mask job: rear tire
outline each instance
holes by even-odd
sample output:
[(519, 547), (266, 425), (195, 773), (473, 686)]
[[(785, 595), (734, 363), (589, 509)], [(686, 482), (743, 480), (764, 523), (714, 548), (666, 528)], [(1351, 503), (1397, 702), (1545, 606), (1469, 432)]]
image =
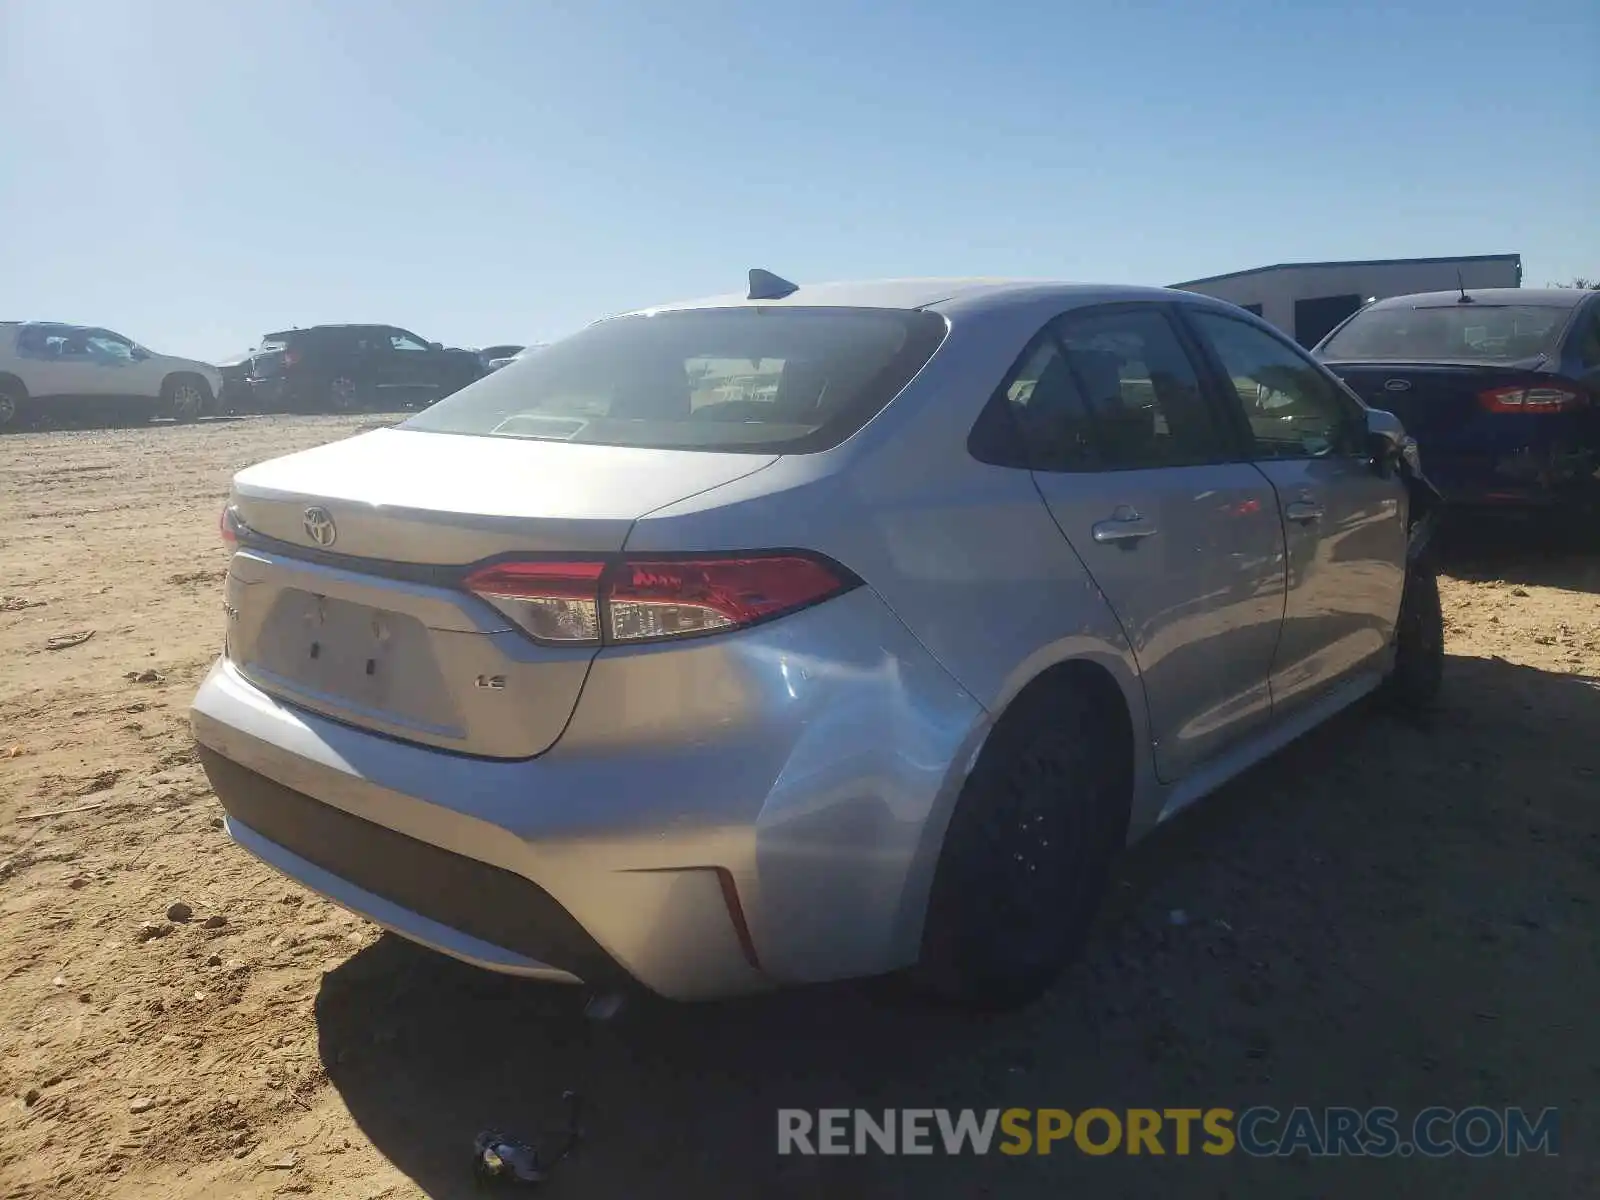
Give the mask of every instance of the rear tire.
[(1442, 609), (1436, 573), (1426, 564), (1414, 563), (1408, 569), (1395, 636), (1395, 662), (1385, 685), (1385, 698), (1399, 710), (1417, 713), (1424, 712), (1435, 706), (1442, 684), (1444, 657), (1444, 635)]
[(1044, 993), (1081, 949), (1106, 887), (1111, 867), (1126, 840), (1131, 794), (1131, 749), (1124, 734), (1085, 688), (1045, 685), (1019, 700), (994, 729), (960, 795), (947, 830), (929, 902), (920, 960), (912, 980), (922, 992), (973, 1010), (1000, 1010), (1023, 1006)]
[(10, 431), (21, 427), (25, 419), (27, 399), (26, 391), (18, 385), (10, 382), (0, 382), (0, 431)]
[(327, 411), (344, 414), (360, 411), (364, 406), (363, 390), (356, 380), (348, 376), (337, 376), (328, 383), (326, 403)]

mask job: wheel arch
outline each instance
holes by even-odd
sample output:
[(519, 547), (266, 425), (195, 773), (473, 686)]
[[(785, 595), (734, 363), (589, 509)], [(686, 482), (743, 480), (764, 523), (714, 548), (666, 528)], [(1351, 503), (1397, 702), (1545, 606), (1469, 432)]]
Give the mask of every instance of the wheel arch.
[(20, 376), (8, 371), (0, 371), (0, 388), (10, 389), (22, 399), (29, 399), (31, 394), (25, 382)]
[(909, 966), (919, 954), (934, 876), (956, 802), (995, 729), (1009, 717), (1015, 719), (1056, 688), (1087, 689), (1108, 712), (1118, 752), (1127, 765), (1129, 841), (1149, 826), (1159, 808), (1159, 791), (1155, 783), (1142, 685), (1128, 658), (1112, 646), (1067, 644), (1034, 655), (1011, 675), (1002, 702), (990, 708), (987, 719), (974, 730), (954, 763), (924, 824), (916, 855), (909, 869), (895, 926), (897, 955)]
[(179, 368), (170, 371), (162, 378), (161, 393), (164, 397), (179, 380), (191, 380), (201, 386), (207, 394), (216, 399), (209, 382), (203, 374), (190, 368)]

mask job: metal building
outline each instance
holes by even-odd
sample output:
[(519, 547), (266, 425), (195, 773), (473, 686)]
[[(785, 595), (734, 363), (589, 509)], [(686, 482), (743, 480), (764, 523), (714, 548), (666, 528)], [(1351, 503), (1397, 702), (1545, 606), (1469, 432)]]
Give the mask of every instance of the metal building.
[(1313, 346), (1342, 320), (1372, 298), (1454, 289), (1460, 284), (1468, 288), (1521, 287), (1522, 265), (1519, 253), (1472, 256), (1298, 263), (1285, 263), (1176, 283), (1173, 287), (1217, 297), (1248, 309), (1289, 333), (1304, 346)]

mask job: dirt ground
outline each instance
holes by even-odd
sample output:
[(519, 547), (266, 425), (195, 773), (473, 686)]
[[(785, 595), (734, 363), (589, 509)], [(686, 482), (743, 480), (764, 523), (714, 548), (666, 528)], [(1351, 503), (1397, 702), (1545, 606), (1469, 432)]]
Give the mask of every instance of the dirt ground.
[[(549, 1186), (568, 1196), (1060, 1196), (1081, 1188), (1102, 1196), (1600, 1195), (1594, 1137), (1600, 1084), (1600, 813), (1600, 557), (1530, 551), (1516, 540), (1449, 558), (1447, 705), (1428, 728), (1360, 708), (1301, 741), (1134, 850), (1086, 956), (1050, 998), (1021, 1014), (982, 1020), (914, 1007), (882, 984), (819, 988), (725, 1005), (641, 1004), (601, 1027), (578, 1018), (574, 993), (477, 973), (403, 943), (287, 883), (231, 845), (190, 745), (185, 706), (220, 644), (223, 561), (215, 521), (231, 472), (257, 460), (348, 434), (361, 419), (267, 416), (179, 427), (16, 434), (0, 441), (0, 1196), (176, 1198), (300, 1194), (348, 1199), (471, 1196), (470, 1139), (484, 1126), (534, 1132), (554, 1118), (563, 1088), (587, 1096), (589, 1140)], [(774, 1152), (777, 1107), (1246, 1106), (1255, 1105), (1474, 1105), (1561, 1109), (1561, 1157), (1480, 1161), (1139, 1158), (780, 1159)]]

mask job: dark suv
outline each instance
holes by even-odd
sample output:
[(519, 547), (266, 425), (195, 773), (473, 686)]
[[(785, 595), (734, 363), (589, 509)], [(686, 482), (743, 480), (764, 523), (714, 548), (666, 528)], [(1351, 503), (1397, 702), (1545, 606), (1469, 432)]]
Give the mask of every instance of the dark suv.
[(279, 409), (351, 411), (367, 408), (393, 409), (426, 406), (484, 375), (481, 359), (471, 351), (447, 348), (396, 326), (352, 325), (317, 326), (267, 334), (251, 357), (246, 382), (254, 409)]

